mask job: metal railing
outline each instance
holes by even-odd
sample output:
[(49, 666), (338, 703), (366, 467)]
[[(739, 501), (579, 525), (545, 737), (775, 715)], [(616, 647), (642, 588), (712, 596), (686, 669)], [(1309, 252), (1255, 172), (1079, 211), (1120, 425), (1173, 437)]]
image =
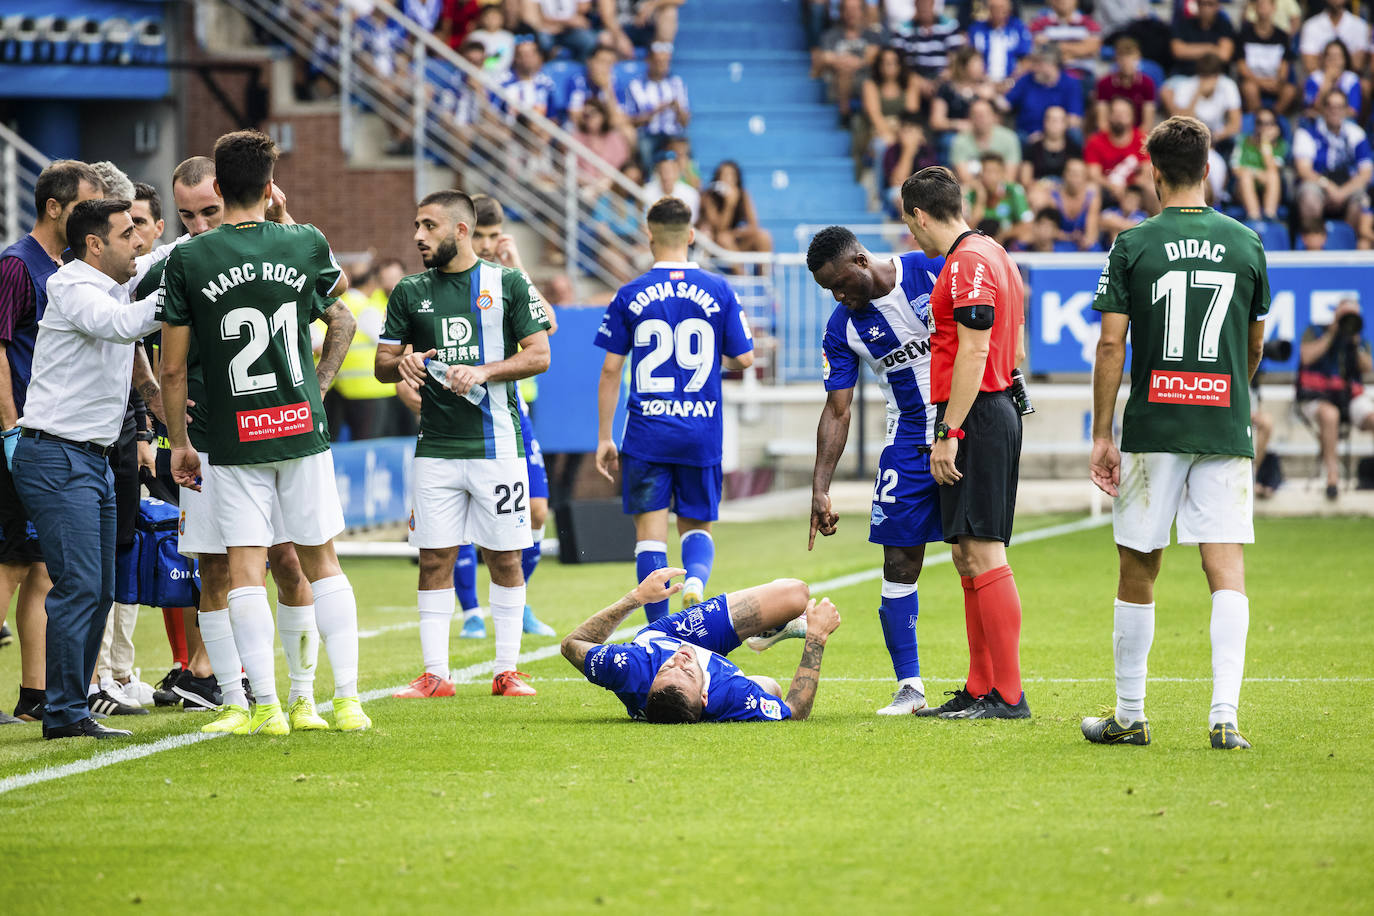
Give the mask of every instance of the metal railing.
[(51, 160), (4, 125), (0, 124), (0, 248), (7, 246), (25, 234), (34, 223), (37, 214), (34, 209), (34, 192), (38, 176)]
[[(641, 189), (551, 119), (521, 106), (521, 100), (384, 0), (376, 0), (369, 16), (358, 18), (349, 3), (321, 4), (304, 0), (223, 0), (339, 87), (340, 143), (346, 155), (355, 157), (360, 117), (380, 118), (393, 142), (409, 142), (419, 197), (425, 190), (427, 165), (452, 170), (460, 187), (494, 195), (545, 242), (546, 253), (558, 252), (574, 280), (580, 272), (614, 288), (636, 275), (647, 265), (642, 216), (646, 202)], [(739, 260), (708, 241), (698, 247), (718, 262)]]

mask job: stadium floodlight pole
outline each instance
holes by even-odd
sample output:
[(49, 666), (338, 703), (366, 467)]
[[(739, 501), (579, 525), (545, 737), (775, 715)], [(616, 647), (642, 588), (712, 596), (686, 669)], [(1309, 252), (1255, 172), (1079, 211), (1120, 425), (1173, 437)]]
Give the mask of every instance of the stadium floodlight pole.
[(351, 101), (353, 94), (353, 35), (354, 15), (350, 4), (341, 4), (340, 15), (340, 52), (339, 79), (341, 100), (339, 121), (340, 129), (340, 147), (346, 158), (351, 157), (353, 129), (353, 114)]

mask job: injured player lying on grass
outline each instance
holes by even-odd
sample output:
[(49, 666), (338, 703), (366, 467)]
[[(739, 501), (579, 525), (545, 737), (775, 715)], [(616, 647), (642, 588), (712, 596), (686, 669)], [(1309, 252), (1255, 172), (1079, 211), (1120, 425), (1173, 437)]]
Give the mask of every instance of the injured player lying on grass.
[[(664, 568), (652, 572), (636, 588), (617, 603), (592, 616), (562, 641), (562, 654), (593, 683), (615, 693), (633, 718), (668, 724), (704, 721), (759, 721), (804, 720), (810, 714), (818, 684), (820, 663), (827, 638), (840, 624), (840, 615), (829, 599), (811, 600), (808, 585), (798, 579), (783, 579), (714, 598), (659, 619), (640, 630), (629, 644), (603, 644), (627, 617), (642, 606), (671, 597), (683, 587), (668, 580), (686, 573), (684, 569)], [(793, 637), (805, 639), (802, 657), (785, 700), (778, 682), (766, 676), (747, 676), (724, 657), (746, 640), (754, 651), (762, 651), (779, 640)]]

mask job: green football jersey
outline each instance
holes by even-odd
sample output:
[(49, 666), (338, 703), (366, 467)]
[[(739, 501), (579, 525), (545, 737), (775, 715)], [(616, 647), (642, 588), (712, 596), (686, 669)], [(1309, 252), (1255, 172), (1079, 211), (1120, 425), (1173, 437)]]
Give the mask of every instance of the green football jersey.
[(1131, 391), (1124, 411), (1121, 449), (1130, 452), (1169, 452), (1253, 457), (1248, 362), (1249, 326), (1267, 313), (1271, 302), (1265, 254), (1256, 232), (1210, 208), (1175, 207), (1118, 234), (1098, 283), (1094, 304), (1095, 310), (1129, 315), (1131, 352)]
[(191, 441), (217, 465), (258, 464), (307, 456), (329, 449), (329, 437), (313, 361), (309, 324), (324, 313), (325, 299), (342, 274), (323, 235), (312, 225), (282, 225), (271, 221), (221, 225), (179, 245), (168, 260), (164, 275), (164, 321), (174, 325), (189, 325), (200, 358), (206, 409), (206, 427)]
[[(450, 365), (495, 363), (517, 353), (520, 341), (550, 326), (546, 311), (523, 272), (480, 260), (466, 272), (448, 273), (433, 269), (404, 278), (391, 292), (380, 343), (410, 345), (419, 353), (436, 350), (435, 359)], [(420, 390), (422, 406), (415, 456), (441, 458), (513, 458), (525, 455), (516, 382), (487, 382), (485, 396), (477, 406), (430, 378)]]

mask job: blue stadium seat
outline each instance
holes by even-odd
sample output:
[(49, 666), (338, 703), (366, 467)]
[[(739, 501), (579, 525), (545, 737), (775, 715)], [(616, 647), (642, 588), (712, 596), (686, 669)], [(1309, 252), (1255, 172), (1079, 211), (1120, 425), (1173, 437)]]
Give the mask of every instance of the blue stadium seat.
[(1245, 221), (1245, 224), (1258, 234), (1265, 250), (1269, 252), (1290, 250), (1290, 242), (1286, 225), (1275, 221), (1256, 220), (1258, 221)]
[[(1353, 228), (1345, 221), (1328, 220), (1325, 224), (1327, 239), (1323, 250), (1330, 251), (1352, 250), (1356, 248), (1356, 237)], [(1296, 250), (1307, 250), (1300, 233), (1296, 239)]]
[(575, 78), (584, 71), (584, 67), (575, 61), (562, 59), (557, 59), (547, 62), (541, 71), (551, 79), (555, 87), (551, 108), (555, 112), (566, 112)]
[(1163, 85), (1165, 78), (1165, 73), (1162, 67), (1157, 63), (1151, 60), (1142, 58), (1139, 65), (1140, 71), (1151, 78), (1155, 85), (1157, 91)]

